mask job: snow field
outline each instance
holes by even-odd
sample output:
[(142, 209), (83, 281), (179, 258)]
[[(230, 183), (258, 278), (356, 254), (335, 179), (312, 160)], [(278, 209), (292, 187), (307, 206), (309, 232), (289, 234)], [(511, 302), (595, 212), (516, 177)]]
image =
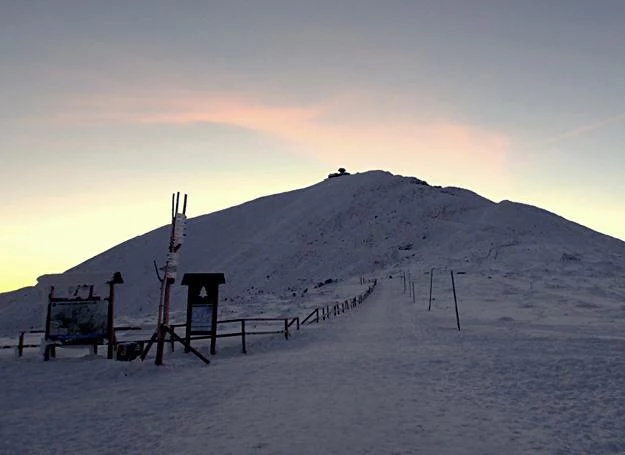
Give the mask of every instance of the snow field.
[(167, 365), (159, 369), (150, 363), (125, 363), (94, 359), (66, 359), (45, 364), (35, 359), (3, 362), (2, 381), (5, 391), (0, 419), (0, 453), (89, 453), (166, 453), (283, 454), (498, 454), (503, 453), (594, 454), (625, 453), (625, 362), (622, 355), (625, 342), (617, 333), (578, 334), (567, 326), (541, 326), (537, 322), (512, 325), (472, 316), (468, 303), (460, 301), (461, 316), (465, 306), (462, 332), (456, 330), (452, 311), (436, 304), (429, 313), (424, 304), (414, 304), (398, 279), (381, 279), (374, 294), (363, 304), (342, 317), (305, 327), (290, 340), (265, 339), (247, 355), (216, 355), (209, 367), (180, 352), (166, 357)]

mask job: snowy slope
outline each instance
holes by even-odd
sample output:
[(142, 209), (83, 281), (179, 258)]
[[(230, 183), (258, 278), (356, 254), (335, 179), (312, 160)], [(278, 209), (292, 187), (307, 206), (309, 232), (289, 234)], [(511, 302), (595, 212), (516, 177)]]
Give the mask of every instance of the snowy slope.
[[(287, 341), (277, 335), (248, 339), (248, 355), (241, 354), (237, 338), (221, 339), (209, 366), (180, 351), (167, 352), (163, 368), (149, 362), (116, 362), (68, 348), (60, 349), (58, 360), (44, 363), (35, 348), (17, 360), (8, 350), (0, 351), (0, 453), (101, 453), (200, 454), (210, 450), (226, 454), (502, 454), (625, 454), (625, 364), (622, 353), (625, 346), (625, 244), (535, 207), (504, 201), (496, 204), (464, 189), (428, 187), (417, 180), (376, 171), (328, 180), (308, 188), (264, 198), (191, 220), (182, 256), (184, 270), (226, 273), (221, 311), (230, 314), (284, 314), (302, 316), (312, 307), (361, 292), (360, 275), (379, 277), (378, 287), (364, 304), (322, 324), (305, 325)], [(156, 313), (157, 285), (151, 261), (162, 258), (169, 234), (166, 227), (132, 239), (74, 268), (78, 271), (120, 270), (124, 275), (117, 321), (152, 321)], [(0, 328), (9, 335), (31, 324), (40, 326), (42, 304), (34, 302), (38, 289), (25, 289), (0, 296)], [(456, 329), (450, 270), (454, 270), (462, 330)], [(405, 275), (415, 291), (414, 298), (398, 277)], [(184, 289), (177, 287), (176, 302), (184, 302)], [(199, 341), (193, 344), (207, 354), (207, 344)], [(337, 280), (320, 287), (315, 285), (329, 278)]]
[[(533, 297), (550, 296), (561, 286), (580, 300), (575, 304), (607, 308), (614, 315), (620, 315), (625, 288), (620, 278), (625, 270), (625, 243), (595, 232), (538, 208), (506, 201), (497, 204), (465, 189), (425, 186), (420, 180), (379, 171), (374, 171), (322, 181), (311, 187), (261, 198), (238, 206), (192, 219), (188, 222), (188, 235), (182, 251), (182, 272), (224, 272), (227, 282), (221, 292), (228, 302), (222, 310), (239, 314), (255, 314), (259, 312), (288, 313), (305, 306), (317, 283), (329, 278), (343, 280), (364, 275), (381, 275), (400, 268), (427, 270), (431, 267), (453, 268), (497, 280), (481, 291), (496, 298), (503, 286), (524, 290), (531, 281)], [(155, 316), (159, 290), (152, 263), (154, 258), (162, 263), (170, 230), (166, 226), (125, 242), (75, 267), (74, 271), (121, 271), (127, 283), (119, 287), (118, 318), (152, 321)], [(23, 328), (41, 326), (41, 290), (29, 288), (0, 296), (0, 333), (12, 334)], [(177, 286), (174, 296), (175, 308), (180, 315), (185, 289)]]
[(437, 304), (430, 313), (402, 292), (401, 280), (382, 279), (372, 296), (360, 307), (326, 323), (304, 327), (288, 341), (275, 337), (262, 347), (254, 345), (247, 356), (221, 349), (208, 366), (181, 352), (167, 353), (165, 367), (157, 367), (151, 362), (116, 362), (93, 358), (70, 359), (64, 351), (57, 360), (45, 364), (31, 354), (20, 360), (0, 359), (2, 386), (0, 422), (0, 453), (41, 454), (127, 453), (140, 454), (307, 454), (363, 455), (368, 454), (494, 455), (503, 454), (625, 454), (625, 370), (623, 325), (601, 337), (583, 332), (585, 321), (579, 318), (576, 334), (554, 328), (537, 332), (534, 324), (513, 326), (468, 319), (462, 332), (456, 331), (451, 316)]

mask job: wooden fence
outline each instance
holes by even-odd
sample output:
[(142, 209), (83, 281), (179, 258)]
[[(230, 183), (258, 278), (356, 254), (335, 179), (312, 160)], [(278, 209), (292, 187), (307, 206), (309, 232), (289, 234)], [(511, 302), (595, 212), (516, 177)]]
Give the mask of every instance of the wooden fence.
[[(247, 354), (246, 336), (282, 334), (287, 341), (291, 332), (291, 328), (294, 324), (297, 331), (300, 329), (300, 317), (291, 318), (287, 317), (285, 318), (241, 318), (222, 320), (217, 321), (217, 325), (238, 324), (240, 329), (236, 331), (229, 330), (222, 332), (218, 332), (215, 337), (218, 338), (241, 337), (241, 341), (242, 353)], [(274, 323), (280, 323), (275, 327), (268, 328), (265, 330), (260, 330), (250, 329), (250, 323), (257, 323), (275, 325)], [(211, 335), (191, 336), (191, 340), (212, 339)], [(186, 324), (175, 324), (173, 328), (186, 326)]]
[[(215, 338), (241, 337), (242, 353), (247, 353), (246, 336), (282, 334), (287, 341), (295, 324), (296, 330), (300, 330), (300, 325), (318, 323), (331, 317), (335, 317), (363, 303), (376, 287), (378, 280), (373, 280), (366, 291), (350, 299), (316, 308), (301, 321), (299, 317), (267, 318), (240, 318), (216, 321), (218, 325), (231, 324), (239, 324), (240, 329), (235, 331), (218, 332)], [(17, 349), (17, 355), (21, 357), (25, 348), (39, 348), (41, 344), (29, 344), (24, 342), (25, 334), (45, 333), (43, 330), (20, 331), (17, 345), (0, 345), (0, 349)], [(250, 329), (249, 323), (273, 324), (278, 323), (278, 327), (272, 327), (266, 330), (258, 330)], [(114, 331), (144, 330), (140, 327), (131, 326), (129, 327), (116, 327)], [(210, 339), (211, 335), (195, 335), (191, 340)], [(186, 326), (186, 324), (171, 324), (173, 330)], [(172, 353), (174, 350), (174, 339), (172, 335), (169, 340)], [(133, 340), (126, 341), (149, 343), (149, 340)]]
[[(18, 337), (17, 344), (4, 345), (0, 345), (0, 349), (16, 349), (17, 355), (18, 357), (22, 357), (25, 348), (38, 348), (42, 345), (40, 343), (34, 344), (25, 342), (25, 336), (28, 334), (44, 334), (46, 330), (37, 329), (35, 330), (20, 331)], [(137, 326), (125, 326), (121, 327), (114, 327), (115, 332), (126, 331), (131, 331), (142, 330), (142, 328)], [(102, 342), (93, 345), (91, 344), (83, 345), (87, 347), (90, 346), (94, 347), (96, 354), (97, 352), (97, 345), (105, 345), (109, 343)]]
[(302, 325), (307, 324), (318, 323), (322, 320), (330, 319), (330, 317), (335, 317), (345, 312), (350, 309), (354, 308), (364, 302), (369, 295), (371, 295), (377, 284), (377, 280), (373, 280), (372, 284), (368, 287), (366, 291), (359, 295), (351, 299), (348, 299), (337, 303), (316, 308), (302, 320)]

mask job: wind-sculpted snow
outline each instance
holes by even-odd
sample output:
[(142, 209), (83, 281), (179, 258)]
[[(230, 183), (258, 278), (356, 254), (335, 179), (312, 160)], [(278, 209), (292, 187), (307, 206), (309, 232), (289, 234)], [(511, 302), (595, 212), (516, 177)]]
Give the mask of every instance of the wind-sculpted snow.
[[(623, 285), (618, 279), (625, 270), (625, 244), (538, 208), (506, 201), (497, 204), (465, 189), (427, 186), (415, 178), (397, 176), (383, 171), (374, 171), (322, 181), (308, 188), (265, 197), (234, 207), (189, 220), (186, 240), (181, 253), (181, 272), (224, 272), (227, 282), (220, 290), (228, 303), (221, 307), (230, 314), (273, 313), (294, 312), (296, 308), (306, 307), (316, 284), (328, 279), (343, 280), (364, 275), (380, 275), (401, 267), (448, 267), (491, 276), (498, 283), (511, 273), (519, 283), (532, 282), (536, 293), (545, 288), (545, 298), (560, 290), (579, 295), (580, 303), (602, 307), (606, 301), (611, 305), (623, 294)], [(123, 243), (75, 267), (75, 271), (121, 271), (126, 281), (119, 289), (117, 318), (150, 321), (155, 317), (159, 291), (152, 260), (163, 262), (170, 229), (165, 226)], [(26, 289), (0, 296), (0, 333), (14, 334), (20, 329), (41, 326), (42, 290)], [(174, 294), (174, 310), (180, 314), (185, 297), (185, 289), (177, 285)], [(332, 291), (316, 289), (333, 299)]]

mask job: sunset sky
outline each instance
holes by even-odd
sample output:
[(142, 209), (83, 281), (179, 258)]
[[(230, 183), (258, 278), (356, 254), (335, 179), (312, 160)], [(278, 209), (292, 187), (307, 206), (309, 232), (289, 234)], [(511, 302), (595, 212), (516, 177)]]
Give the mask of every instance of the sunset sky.
[(380, 169), (420, 178), (433, 184), (468, 188), (495, 201), (507, 199), (536, 205), (609, 235), (625, 239), (625, 0), (361, 0), (49, 1), (0, 1), (0, 147), (1, 157), (0, 292), (34, 284), (38, 275), (63, 271), (123, 241), (168, 223), (170, 194), (175, 190), (189, 193), (189, 215), (197, 216), (261, 196), (315, 184), (342, 165), (352, 172)]

